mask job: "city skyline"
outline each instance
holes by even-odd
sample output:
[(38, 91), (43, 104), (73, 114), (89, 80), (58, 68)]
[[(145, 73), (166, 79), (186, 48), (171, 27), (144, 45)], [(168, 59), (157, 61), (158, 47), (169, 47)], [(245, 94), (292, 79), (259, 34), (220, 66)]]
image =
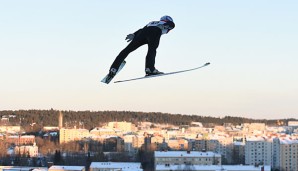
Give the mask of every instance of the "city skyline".
[[(285, 126), (269, 126), (263, 123), (247, 123), (239, 125), (228, 124), (215, 126), (211, 128), (198, 123), (178, 127), (170, 124), (155, 124), (154, 128), (151, 122), (140, 122), (136, 125), (130, 122), (109, 122), (105, 125), (91, 129), (65, 128), (52, 127), (48, 128), (44, 127), (39, 130), (40, 135), (14, 135), (18, 132), (14, 126), (0, 126), (0, 139), (7, 145), (12, 143), (17, 145), (9, 149), (9, 155), (16, 158), (19, 151), (22, 154), (30, 153), (31, 158), (43, 155), (47, 156), (65, 152), (64, 160), (74, 157), (81, 157), (90, 152), (93, 154), (99, 151), (109, 152), (104, 154), (105, 158), (98, 159), (102, 162), (106, 162), (105, 160), (113, 161), (114, 157), (127, 161), (136, 162), (136, 158), (132, 157), (139, 149), (147, 150), (155, 153), (151, 157), (155, 161), (149, 166), (156, 169), (163, 166), (170, 167), (180, 167), (195, 166), (199, 170), (203, 167), (213, 167), (217, 166), (232, 167), (249, 167), (250, 170), (254, 171), (254, 168), (263, 166), (281, 170), (286, 169), (297, 170), (298, 165), (296, 160), (287, 160), (290, 158), (297, 158), (296, 150), (298, 147), (298, 123), (297, 121)], [(2, 158), (7, 162), (7, 156)], [(113, 156), (113, 151), (118, 156)], [(30, 166), (35, 166), (31, 161)], [(79, 156), (73, 155), (79, 152)], [(84, 146), (76, 145), (77, 144), (84, 144)], [(59, 152), (54, 150), (60, 148)], [(92, 155), (93, 158), (98, 155)], [(26, 156), (22, 159), (28, 159)], [(56, 165), (59, 162), (55, 160)]]
[[(138, 113), (133, 114), (135, 120), (121, 121), (102, 120), (104, 116), (96, 116), (95, 118), (102, 118), (97, 124), (87, 128), (75, 126), (89, 119), (93, 121), (95, 113), (89, 116), (86, 111), (80, 114), (69, 111), (33, 111), (0, 111), (0, 148), (0, 160), (4, 165), (11, 164), (11, 167), (27, 167), (46, 166), (46, 162), (56, 165), (64, 165), (68, 166), (79, 165), (84, 166), (88, 169), (105, 167), (114, 168), (117, 164), (126, 167), (133, 163), (142, 164), (144, 170), (179, 170), (179, 168), (191, 168), (198, 171), (206, 169), (217, 170), (220, 166), (232, 171), (242, 168), (251, 171), (262, 169), (289, 170), (297, 170), (298, 166), (297, 158), (298, 140), (298, 121), (289, 121), (285, 123), (278, 123), (270, 124), (238, 120), (221, 124), (209, 124), (205, 121), (199, 122), (192, 122), (196, 119), (186, 124), (174, 124), (169, 122), (174, 120), (167, 118), (168, 122), (161, 122), (150, 119), (143, 121), (137, 121)], [(56, 117), (52, 124), (42, 123), (39, 119), (50, 120)], [(18, 122), (20, 115), (24, 124)], [(103, 112), (106, 117), (111, 115), (107, 112)], [(78, 124), (70, 126), (67, 122)], [(68, 118), (64, 124), (63, 117)], [(34, 114), (40, 115), (33, 119)], [(124, 112), (126, 117), (129, 112)]]
[[(296, 46), (298, 39), (298, 13), (297, 9), (298, 2), (292, 1), (257, 1), (241, 2), (234, 0), (226, 2), (218, 1), (186, 1), (181, 2), (177, 0), (159, 2), (135, 1), (126, 2), (110, 1), (59, 1), (43, 2), (35, 0), (23, 1), (0, 1), (0, 76), (1, 80), (0, 89), (0, 110), (46, 109), (82, 111), (86, 110), (97, 111), (131, 111), (156, 112), (217, 117), (234, 116), (258, 119), (272, 119), (297, 118), (298, 84), (298, 67), (298, 54)], [(167, 35), (163, 35), (157, 52), (156, 65), (158, 69), (165, 72), (191, 68), (210, 62), (210, 66), (200, 70), (182, 74), (126, 83), (104, 85), (100, 81), (107, 73), (110, 66), (115, 57), (128, 43), (124, 40), (126, 35), (134, 32), (153, 20), (157, 20), (164, 15), (172, 15), (177, 27)], [(143, 46), (127, 58), (127, 64), (114, 80), (120, 80), (144, 75), (144, 64), (147, 47)]]

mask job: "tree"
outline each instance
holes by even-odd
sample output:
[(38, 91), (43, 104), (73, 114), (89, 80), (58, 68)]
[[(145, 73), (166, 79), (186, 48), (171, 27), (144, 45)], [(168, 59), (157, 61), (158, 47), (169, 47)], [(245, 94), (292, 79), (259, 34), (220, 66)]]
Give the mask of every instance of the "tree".
[(54, 160), (54, 165), (58, 165), (62, 164), (62, 161), (61, 152), (58, 150), (55, 151)]

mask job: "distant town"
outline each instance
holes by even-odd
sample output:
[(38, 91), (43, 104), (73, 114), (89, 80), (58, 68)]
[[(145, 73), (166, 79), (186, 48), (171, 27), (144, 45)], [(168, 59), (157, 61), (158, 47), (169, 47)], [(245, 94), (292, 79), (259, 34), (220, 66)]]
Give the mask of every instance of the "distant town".
[[(243, 118), (232, 118), (233, 122), (221, 122), (217, 121), (207, 123), (202, 119), (193, 116), (169, 115), (176, 118), (169, 119), (168, 114), (155, 113), (153, 119), (146, 114), (142, 115), (137, 112), (132, 112), (112, 115), (111, 112), (103, 112), (98, 115), (94, 114), (90, 115), (83, 112), (74, 114), (68, 111), (41, 111), (36, 110), (32, 111), (0, 111), (0, 171), (13, 171), (18, 170), (29, 171), (33, 170), (56, 171), (149, 171), (234, 171), (298, 171), (298, 121), (294, 119), (269, 121), (264, 122), (251, 120)], [(122, 119), (129, 114), (129, 118)]]

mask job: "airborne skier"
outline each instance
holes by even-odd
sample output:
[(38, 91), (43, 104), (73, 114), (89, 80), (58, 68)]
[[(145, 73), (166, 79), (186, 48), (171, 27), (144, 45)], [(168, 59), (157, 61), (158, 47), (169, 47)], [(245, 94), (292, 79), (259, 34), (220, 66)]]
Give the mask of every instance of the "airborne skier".
[(127, 47), (122, 50), (116, 58), (110, 68), (108, 76), (112, 78), (115, 76), (120, 66), (124, 61), (127, 56), (132, 52), (141, 46), (145, 44), (148, 44), (148, 51), (146, 56), (146, 60), (145, 69), (146, 76), (153, 75), (162, 74), (164, 73), (159, 71), (155, 68), (155, 64), (156, 50), (159, 46), (160, 38), (162, 34), (166, 34), (175, 27), (173, 20), (170, 16), (164, 15), (166, 16), (161, 17), (159, 21), (153, 21), (151, 22), (141, 29), (132, 34), (128, 34), (126, 38), (127, 42), (130, 42)]

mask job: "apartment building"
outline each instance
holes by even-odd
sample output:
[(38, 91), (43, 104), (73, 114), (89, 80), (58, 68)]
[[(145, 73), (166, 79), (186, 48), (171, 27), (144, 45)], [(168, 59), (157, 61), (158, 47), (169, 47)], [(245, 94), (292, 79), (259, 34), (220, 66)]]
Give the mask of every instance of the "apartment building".
[(17, 145), (33, 145), (35, 142), (35, 136), (33, 135), (24, 135), (22, 136), (7, 136), (6, 138), (6, 142)]
[(233, 148), (233, 138), (228, 136), (227, 137), (223, 136), (212, 136), (207, 139), (203, 139), (195, 140), (189, 142), (189, 149), (191, 149), (197, 151), (211, 151), (222, 155), (222, 158), (227, 162), (225, 163), (230, 163), (232, 162)]
[(154, 161), (155, 167), (158, 165), (184, 165), (182, 164), (191, 165), (221, 165), (221, 155), (213, 152), (207, 152), (189, 151), (155, 151), (154, 154)]
[(253, 123), (247, 124), (249, 123), (244, 123), (243, 126), (243, 132), (248, 135), (252, 135), (257, 133), (261, 133), (265, 131), (266, 127), (266, 124), (262, 123)]
[(164, 141), (164, 137), (160, 135), (153, 135), (151, 138), (151, 143), (158, 144), (162, 144)]
[(85, 129), (74, 129), (76, 128), (70, 129), (63, 128), (59, 130), (60, 134), (59, 141), (60, 139), (60, 144), (63, 143), (67, 143), (67, 142), (80, 140), (84, 138), (90, 137), (90, 135), (89, 130)]
[(14, 149), (14, 154), (20, 154), (22, 156), (33, 157), (37, 157), (38, 155), (38, 145), (37, 147), (35, 143), (34, 145), (28, 145), (16, 146)]
[(240, 164), (244, 165), (245, 163), (245, 144), (242, 142), (235, 142), (233, 143), (232, 158), (233, 164)]
[(278, 138), (273, 138), (272, 145), (272, 168), (275, 169), (279, 169), (280, 167), (280, 139)]
[(210, 137), (210, 140), (206, 140), (206, 145), (207, 149), (205, 150), (210, 151), (211, 151), (222, 155), (222, 159), (224, 159), (226, 163), (232, 163), (232, 158), (233, 142), (233, 138), (229, 136), (222, 136), (216, 135), (212, 137)]
[(200, 139), (198, 140), (190, 141), (189, 144), (190, 149), (194, 150), (195, 151), (206, 151), (208, 147), (207, 146), (207, 141), (209, 141), (204, 139)]
[(123, 130), (121, 131), (125, 132), (130, 132), (135, 131), (136, 128), (135, 125), (129, 122), (109, 122), (108, 124), (108, 128)]
[(157, 165), (155, 171), (271, 171), (271, 167), (269, 166), (252, 166), (234, 165), (220, 165), (222, 166), (216, 165)]
[(141, 163), (133, 162), (92, 162), (90, 166), (90, 171), (143, 171), (142, 166), (141, 168)]
[(21, 126), (0, 126), (0, 132), (9, 133), (19, 133), (21, 130)]
[(250, 138), (247, 138), (245, 146), (245, 164), (250, 165), (258, 165), (262, 164), (264, 165), (268, 165), (272, 166), (273, 165), (272, 160), (272, 142), (268, 141), (266, 138), (260, 137), (254, 137)]
[(286, 139), (281, 139), (280, 142), (280, 158), (279, 156), (280, 161), (280, 165), (279, 169), (281, 170), (290, 171), (297, 171), (298, 169), (298, 140)]
[(58, 165), (60, 166), (56, 165), (51, 166), (48, 170), (49, 171), (85, 171), (85, 167), (83, 166), (70, 166)]
[(180, 138), (181, 139), (171, 139), (167, 141), (168, 146), (170, 149), (177, 150), (188, 150), (188, 141), (184, 139)]
[(48, 171), (48, 168), (46, 167), (35, 167), (19, 166), (0, 166), (0, 171), (34, 171), (32, 170), (37, 171)]
[(288, 126), (298, 126), (298, 121), (288, 121)]
[(144, 146), (145, 142), (145, 136), (141, 135), (138, 135), (134, 137), (133, 142), (133, 147), (138, 148), (142, 147), (143, 144)]
[(103, 149), (104, 151), (115, 152), (123, 152), (125, 149), (125, 145), (124, 141), (121, 137), (115, 136), (113, 137), (105, 138), (103, 141)]
[(133, 143), (134, 141), (135, 135), (125, 135), (123, 136), (124, 144), (124, 150), (125, 152), (134, 153), (136, 152), (136, 148), (133, 147)]
[(114, 129), (110, 128), (101, 128), (97, 127), (93, 129), (90, 131), (90, 133), (93, 137), (93, 135), (97, 136), (108, 135), (117, 135), (117, 133)]

